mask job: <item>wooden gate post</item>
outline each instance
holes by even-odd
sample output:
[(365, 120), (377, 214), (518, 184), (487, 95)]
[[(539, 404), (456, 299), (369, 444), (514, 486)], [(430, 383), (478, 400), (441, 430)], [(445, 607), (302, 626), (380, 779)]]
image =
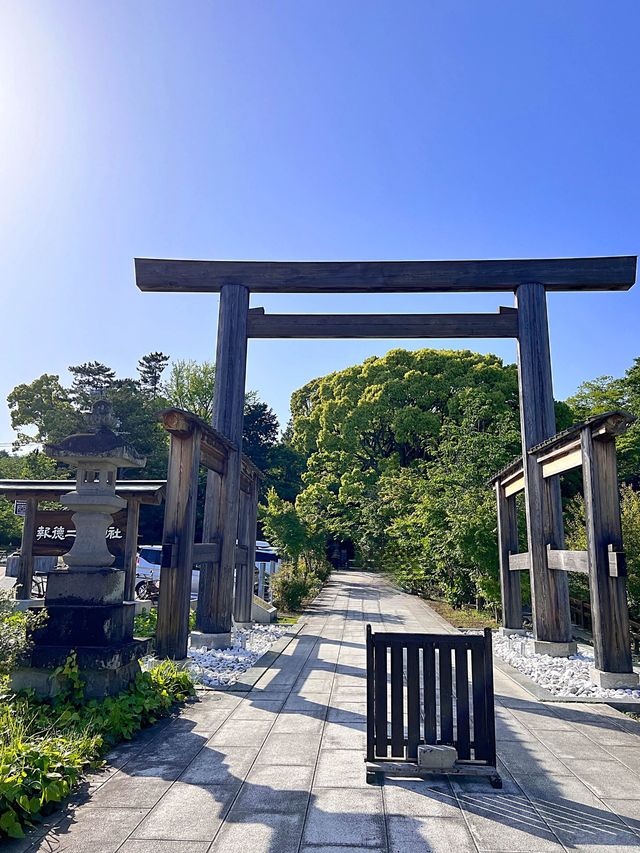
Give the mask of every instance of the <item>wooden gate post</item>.
[(633, 671), (629, 634), (629, 618), (626, 585), (626, 568), (622, 551), (622, 536), (616, 458), (615, 439), (609, 434), (594, 438), (590, 427), (585, 427), (581, 432), (588, 560), (595, 667), (591, 674), (592, 680), (601, 687), (611, 689), (636, 686), (639, 678)]
[(164, 523), (162, 565), (160, 575), (160, 589), (156, 643), (158, 656), (181, 660), (187, 656), (191, 584), (193, 565), (193, 549), (195, 529), (199, 463), (200, 459), (200, 430), (192, 424), (189, 433), (181, 435), (171, 433)]
[(547, 562), (547, 543), (555, 549), (562, 549), (564, 544), (560, 488), (558, 476), (545, 480), (535, 457), (527, 453), (531, 448), (554, 435), (556, 430), (545, 287), (538, 283), (525, 283), (516, 288), (516, 306), (518, 310), (518, 340), (517, 345), (522, 446), (528, 542), (529, 549), (533, 621), (536, 651), (559, 656), (574, 653), (577, 647), (572, 641), (567, 573), (549, 570)]
[(509, 564), (509, 555), (518, 553), (519, 543), (516, 498), (515, 494), (506, 498), (504, 488), (498, 480), (495, 485), (497, 506), (499, 553), (500, 577), (502, 605), (502, 619), (503, 629), (517, 631), (522, 630), (522, 609), (520, 575), (518, 571), (510, 571)]
[(243, 491), (240, 494), (240, 505), (238, 521), (238, 543), (247, 549), (247, 557), (237, 561), (233, 605), (233, 618), (236, 623), (246, 624), (251, 622), (251, 611), (253, 592), (253, 568), (249, 562), (248, 556), (250, 535), (250, 494)]
[(135, 594), (137, 555), (138, 535), (140, 511), (140, 500), (131, 496), (127, 502), (127, 525), (125, 545), (124, 563), (125, 577), (125, 586), (124, 599), (127, 601), (135, 601)]
[[(212, 426), (233, 443), (235, 449), (230, 449), (220, 488), (218, 523), (210, 526), (217, 527), (220, 537), (220, 558), (218, 571), (209, 573), (208, 581), (202, 584), (200, 591), (204, 599), (198, 609), (198, 630), (209, 636), (206, 642), (211, 646), (228, 644), (232, 625), (232, 607), (239, 505), (247, 343), (247, 324), (249, 301), (249, 289), (240, 285), (222, 285), (220, 292), (220, 300), (216, 357), (216, 378), (214, 394)], [(208, 477), (206, 507), (214, 512), (215, 496), (209, 492), (215, 487)]]
[(258, 476), (253, 472), (248, 492), (241, 493), (241, 510), (239, 519), (238, 538), (239, 542), (246, 547), (247, 551), (246, 563), (242, 563), (237, 571), (236, 578), (234, 601), (234, 620), (238, 623), (250, 623), (252, 619), (252, 609), (254, 585), (256, 542), (257, 508), (258, 502)]
[(20, 556), (16, 586), (16, 599), (21, 600), (30, 600), (31, 596), (33, 573), (33, 542), (35, 530), (35, 523), (38, 504), (38, 500), (32, 496), (25, 499), (26, 506), (22, 534)]

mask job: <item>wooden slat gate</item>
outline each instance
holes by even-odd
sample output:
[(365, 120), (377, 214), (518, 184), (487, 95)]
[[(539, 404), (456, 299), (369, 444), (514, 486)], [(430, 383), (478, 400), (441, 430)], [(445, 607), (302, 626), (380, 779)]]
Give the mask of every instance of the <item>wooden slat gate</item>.
[(367, 760), (369, 773), (385, 772), (384, 761), (393, 766), (394, 773), (403, 762), (410, 773), (412, 763), (417, 768), (418, 746), (422, 744), (454, 746), (459, 758), (452, 773), (481, 772), (491, 776), (492, 784), (500, 782), (496, 770), (496, 752), (491, 630), (486, 628), (483, 635), (454, 635), (387, 633), (376, 633), (367, 625)]

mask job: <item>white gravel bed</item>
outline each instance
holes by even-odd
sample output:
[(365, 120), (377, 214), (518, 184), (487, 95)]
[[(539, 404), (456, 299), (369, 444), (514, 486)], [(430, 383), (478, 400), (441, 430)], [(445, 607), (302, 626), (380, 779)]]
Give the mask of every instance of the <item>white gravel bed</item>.
[(493, 633), (493, 653), (555, 696), (575, 696), (608, 699), (631, 698), (640, 699), (640, 689), (603, 689), (593, 684), (590, 679), (590, 671), (594, 666), (594, 658), (588, 647), (580, 645), (578, 654), (565, 658), (533, 653), (533, 634), (521, 636), (503, 636)]
[(231, 637), (232, 643), (230, 648), (213, 650), (189, 649), (188, 653), (189, 663), (187, 668), (194, 680), (208, 687), (218, 687), (235, 683), (242, 674), (252, 667), (255, 663), (271, 646), (275, 642), (287, 633), (287, 626), (267, 625), (256, 625), (249, 629), (233, 628)]

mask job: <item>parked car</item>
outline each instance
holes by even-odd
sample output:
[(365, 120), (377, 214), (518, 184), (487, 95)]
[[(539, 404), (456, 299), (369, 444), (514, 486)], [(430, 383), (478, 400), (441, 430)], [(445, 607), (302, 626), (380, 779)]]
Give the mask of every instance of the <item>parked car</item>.
[[(140, 547), (137, 558), (135, 591), (138, 598), (146, 598), (150, 597), (148, 593), (149, 583), (158, 588), (160, 580), (160, 572), (162, 553), (162, 545), (145, 545)], [(268, 575), (274, 571), (278, 558), (274, 548), (268, 542), (258, 541), (256, 545), (256, 568), (255, 589), (257, 593), (257, 570), (260, 563), (267, 566), (266, 588), (268, 589), (269, 582)], [(198, 568), (194, 568), (192, 572), (191, 591), (191, 599), (197, 599), (200, 573)]]
[[(147, 598), (147, 586), (150, 581), (158, 587), (160, 580), (160, 572), (162, 552), (162, 546), (158, 545), (142, 546), (139, 551), (137, 560), (136, 571), (136, 584), (135, 588), (136, 594), (139, 598)], [(191, 595), (192, 599), (197, 598), (200, 573), (198, 569), (193, 569), (192, 573), (191, 590)]]

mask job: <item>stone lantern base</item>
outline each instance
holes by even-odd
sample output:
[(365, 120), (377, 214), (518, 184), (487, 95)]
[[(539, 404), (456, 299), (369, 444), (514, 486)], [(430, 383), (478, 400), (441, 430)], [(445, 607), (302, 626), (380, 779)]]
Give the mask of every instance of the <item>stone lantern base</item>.
[(49, 574), (45, 602), (48, 618), (44, 627), (34, 632), (32, 650), (24, 666), (12, 673), (12, 687), (16, 690), (30, 688), (42, 696), (53, 696), (61, 690), (61, 681), (52, 672), (64, 664), (69, 654), (75, 650), (81, 675), (85, 682), (85, 690), (87, 698), (98, 698), (119, 693), (140, 673), (139, 658), (148, 651), (149, 640), (134, 640), (133, 635), (134, 603), (123, 603), (124, 585), (124, 572), (109, 568), (100, 569), (75, 567), (71, 570), (56, 571)]

